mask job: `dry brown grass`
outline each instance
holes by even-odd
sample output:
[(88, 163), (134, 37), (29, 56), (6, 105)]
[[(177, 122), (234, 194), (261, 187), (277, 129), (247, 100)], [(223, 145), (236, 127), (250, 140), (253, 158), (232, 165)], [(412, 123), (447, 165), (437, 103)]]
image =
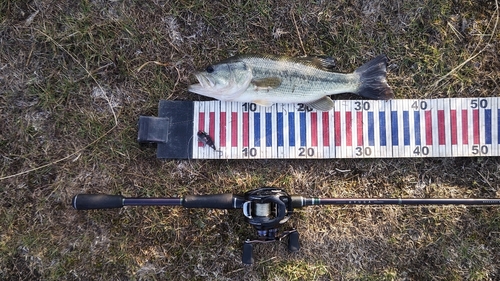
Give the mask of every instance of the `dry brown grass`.
[(240, 264), (241, 244), (253, 231), (238, 212), (173, 208), (125, 208), (118, 211), (75, 212), (69, 205), (72, 195), (83, 192), (120, 193), (129, 196), (163, 196), (231, 192), (239, 193), (268, 184), (310, 196), (347, 197), (500, 197), (500, 163), (498, 158), (247, 161), (162, 161), (155, 159), (155, 149), (141, 147), (135, 142), (138, 115), (155, 115), (159, 99), (200, 100), (205, 98), (186, 92), (192, 70), (238, 52), (267, 53), (288, 55), (325, 54), (335, 57), (339, 71), (348, 71), (380, 53), (386, 53), (390, 59), (389, 81), (398, 98), (498, 96), (500, 76), (500, 33), (494, 30), (498, 15), (497, 1), (394, 0), (386, 1), (192, 1), (46, 1), (0, 1), (0, 162), (0, 279), (13, 280), (316, 280), (500, 280), (500, 209), (491, 207), (384, 207), (310, 207), (299, 212), (290, 224), (296, 226), (301, 234), (302, 250), (291, 256), (281, 244), (258, 246), (255, 251), (256, 264), (248, 268)]

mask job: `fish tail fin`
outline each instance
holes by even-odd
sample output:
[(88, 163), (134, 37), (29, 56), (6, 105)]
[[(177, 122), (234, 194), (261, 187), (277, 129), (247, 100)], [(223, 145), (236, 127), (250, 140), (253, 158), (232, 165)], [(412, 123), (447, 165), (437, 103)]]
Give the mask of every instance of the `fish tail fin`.
[(358, 89), (357, 94), (363, 97), (373, 99), (383, 99), (385, 100), (393, 98), (393, 94), (392, 90), (387, 83), (386, 77), (387, 71), (387, 57), (384, 55), (379, 55), (379, 56), (364, 64), (357, 69), (356, 69), (354, 73), (358, 74), (360, 78), (360, 85)]

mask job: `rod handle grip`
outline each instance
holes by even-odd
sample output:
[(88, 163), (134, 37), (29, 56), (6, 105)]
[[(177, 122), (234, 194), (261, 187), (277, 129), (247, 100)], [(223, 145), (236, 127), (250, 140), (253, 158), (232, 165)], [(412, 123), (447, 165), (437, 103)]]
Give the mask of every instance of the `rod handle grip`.
[(124, 206), (123, 200), (124, 202), (125, 197), (118, 195), (96, 194), (78, 194), (73, 197), (72, 202), (73, 209), (80, 210), (99, 209), (120, 208)]
[(188, 208), (202, 208), (225, 209), (233, 209), (238, 208), (234, 194), (215, 194), (213, 195), (189, 195), (185, 196), (183, 202), (182, 206)]

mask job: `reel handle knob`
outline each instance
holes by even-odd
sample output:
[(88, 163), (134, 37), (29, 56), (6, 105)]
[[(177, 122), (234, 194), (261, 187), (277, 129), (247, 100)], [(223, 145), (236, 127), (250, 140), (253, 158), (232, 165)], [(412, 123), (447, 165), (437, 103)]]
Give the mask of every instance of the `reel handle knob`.
[(253, 252), (253, 246), (251, 243), (247, 242), (245, 242), (243, 246), (242, 263), (245, 264), (249, 265), (253, 264), (254, 260), (252, 250)]
[(299, 233), (296, 231), (294, 231), (290, 233), (288, 239), (288, 250), (291, 252), (295, 252), (299, 251), (300, 247), (299, 238)]

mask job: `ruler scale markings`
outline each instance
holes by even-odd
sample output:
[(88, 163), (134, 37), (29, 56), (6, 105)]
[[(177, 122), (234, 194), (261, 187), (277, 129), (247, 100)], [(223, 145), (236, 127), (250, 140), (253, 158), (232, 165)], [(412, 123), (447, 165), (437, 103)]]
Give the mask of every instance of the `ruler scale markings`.
[(454, 103), (450, 105), (453, 108), (451, 109), (450, 110), (450, 117), (451, 135), (451, 144), (453, 145), (457, 145), (457, 111), (456, 111)]
[(311, 127), (311, 146), (313, 147), (317, 147), (318, 145), (318, 125), (317, 112), (311, 112), (310, 115), (311, 123), (310, 129)]
[(385, 118), (384, 125), (385, 135), (384, 139), (385, 145), (385, 157), (392, 157), (393, 155), (393, 150), (391, 133), (392, 131), (391, 113), (392, 103), (390, 102), (384, 102), (383, 109), (384, 114)]
[(479, 111), (478, 109), (474, 109), (472, 112), (473, 118), (472, 125), (473, 123), (473, 144), (477, 144), (476, 145), (480, 144), (480, 133)]
[[(439, 156), (444, 154), (442, 150), (443, 146), (441, 143), (441, 138), (443, 135), (443, 131), (445, 131), (444, 115), (442, 116), (443, 120), (440, 120), (440, 112), (441, 112), (443, 108), (442, 99), (439, 99), (432, 108), (432, 114), (433, 118), (432, 122), (433, 126), (432, 130), (434, 131), (436, 127), (438, 131), (433, 134), (433, 147), (434, 151), (433, 155), (437, 155)], [(443, 138), (443, 141), (445, 141), (445, 138)]]
[(368, 124), (368, 143), (371, 148), (371, 157), (375, 158), (379, 158), (383, 155), (382, 150), (386, 148), (381, 146), (380, 130), (379, 127), (380, 122), (379, 117), (380, 117), (379, 113), (380, 107), (383, 103), (373, 102), (371, 105), (371, 111), (367, 112)]
[(404, 114), (405, 108), (407, 108), (408, 103), (402, 100), (399, 100), (397, 109), (399, 122), (398, 123), (398, 130), (399, 134), (398, 137), (398, 141), (400, 145), (398, 148), (398, 153), (399, 157), (408, 157), (409, 155), (407, 152), (407, 147), (405, 144), (405, 135), (406, 131), (405, 129)]
[(244, 111), (242, 114), (243, 114), (243, 122), (242, 126), (243, 132), (243, 146), (244, 148), (248, 148), (249, 146), (249, 112)]
[(374, 116), (374, 112), (370, 111), (371, 112), (367, 112), (368, 130), (368, 145), (371, 146), (375, 146), (375, 141)]
[(280, 108), (279, 110), (278, 108), (277, 117), (277, 140), (278, 158), (284, 158), (284, 126), (283, 113)]
[(234, 147), (238, 147), (238, 137), (241, 135), (239, 134), (238, 133), (238, 126), (239, 122), (238, 116), (238, 112), (232, 111), (231, 114), (231, 145), (234, 149)]
[[(234, 102), (209, 101), (205, 102), (193, 102), (191, 119), (194, 135), (187, 141), (189, 157), (200, 159), (304, 158), (418, 157), (483, 156), (500, 156), (500, 119), (499, 98), (494, 97), (486, 98), (453, 98), (426, 100), (355, 101), (334, 101), (334, 110), (323, 112), (291, 104), (277, 104), (271, 107), (251, 106)], [(200, 130), (205, 131), (213, 140), (217, 150), (210, 149), (197, 139), (196, 133)], [(168, 157), (168, 153), (162, 153), (160, 157)]]
[[(432, 135), (432, 151), (431, 155), (436, 155), (438, 156), (442, 154), (440, 154), (439, 137), (439, 130), (438, 115), (439, 101), (441, 101), (442, 100), (437, 100), (437, 102), (433, 104), (430, 108), (431, 122), (431, 128), (429, 129)], [(429, 100), (425, 100), (428, 102), (429, 104)], [(436, 131), (437, 128), (437, 133)]]
[(385, 110), (384, 112), (383, 110), (378, 112), (378, 119), (379, 129), (375, 131), (375, 139), (379, 140), (378, 150), (377, 148), (376, 151), (379, 151), (377, 156), (380, 157), (387, 157), (387, 135), (385, 117)]
[(451, 109), (451, 104), (449, 99), (445, 100), (443, 99), (444, 121), (444, 123), (446, 127), (444, 138), (445, 138), (443, 145), (444, 145), (443, 150), (443, 154), (441, 156), (451, 155), (452, 151), (451, 150), (451, 134), (451, 112), (450, 107)]
[(355, 116), (353, 113), (353, 117), (357, 120), (354, 122), (356, 125), (356, 129), (354, 133), (352, 133), (356, 135), (357, 136), (353, 138), (356, 140), (356, 146), (361, 147), (364, 145), (363, 130), (363, 112), (361, 109), (360, 111), (356, 111), (356, 112)]
[[(299, 148), (299, 154), (300, 156), (305, 158), (309, 158), (309, 154), (308, 151), (312, 146), (312, 137), (313, 131), (311, 127), (311, 112), (309, 111), (308, 110), (306, 105), (305, 107), (306, 110), (302, 112), (304, 117), (303, 122), (304, 126), (303, 127), (301, 122), (301, 139), (303, 136), (304, 140), (304, 144), (303, 146)], [(306, 134), (302, 134), (302, 127), (303, 129), (304, 133)]]
[[(260, 151), (261, 130), (261, 123), (260, 112), (254, 112), (253, 117), (254, 115), (254, 147), (259, 149)], [(259, 157), (260, 159), (260, 155), (259, 153)]]
[(329, 112), (322, 112), (321, 116), (322, 128), (322, 143), (324, 148), (323, 151), (323, 157), (333, 158), (332, 157), (331, 153), (330, 140), (330, 115), (329, 115), (331, 111), (327, 111)]
[(391, 147), (393, 152), (393, 156), (397, 157), (399, 156), (399, 152), (398, 154), (397, 149), (399, 144), (398, 131), (398, 120), (397, 111), (395, 111), (391, 109), (390, 113), (391, 117), (391, 140), (392, 144)]
[(299, 112), (299, 130), (300, 134), (299, 137), (299, 142), (301, 147), (305, 147), (307, 143), (306, 136), (306, 113), (304, 112)]
[(228, 119), (227, 124), (229, 124), (230, 130), (230, 136), (227, 136), (227, 140), (226, 141), (230, 142), (231, 146), (229, 150), (230, 152), (230, 156), (228, 155), (225, 157), (229, 159), (234, 158), (238, 158), (239, 154), (239, 152), (238, 147), (239, 143), (238, 139), (240, 138), (241, 134), (238, 134), (239, 128), (238, 124), (240, 124), (240, 120), (242, 120), (238, 118), (238, 113), (239, 107), (236, 102), (231, 102), (230, 105), (231, 109), (230, 111), (230, 115), (228, 112), (227, 117)]
[(335, 131), (334, 129), (335, 137), (335, 146), (339, 147), (340, 146), (342, 145), (341, 138), (341, 122), (340, 117), (341, 119), (341, 115), (340, 111), (335, 111), (334, 114), (334, 123)]
[(474, 125), (474, 110), (472, 110), (470, 105), (471, 103), (471, 99), (466, 99), (465, 102), (467, 103), (465, 108), (463, 109), (467, 110), (468, 124), (469, 124), (468, 133), (468, 142), (467, 153), (468, 155), (472, 155), (472, 148), (474, 145), (474, 134), (475, 130)]
[(468, 117), (468, 112), (466, 109), (462, 109), (461, 111), (462, 117), (462, 144), (467, 145), (468, 145), (469, 134)]
[(284, 104), (280, 107), (281, 117), (282, 115), (283, 131), (283, 158), (290, 158), (289, 137), (289, 133), (288, 116), (288, 112), (286, 106), (286, 104)]
[[(205, 112), (201, 112), (199, 113), (198, 124), (198, 129), (197, 131), (195, 127), (195, 130), (197, 133), (199, 129), (200, 130), (205, 131)], [(198, 143), (198, 147), (202, 147), (205, 145), (197, 140), (195, 141)]]
[(433, 128), (432, 121), (432, 111), (428, 110), (424, 112), (425, 116), (425, 125), (426, 131), (425, 129), (426, 139), (426, 143), (424, 143), (428, 146), (432, 146), (433, 142), (433, 138), (432, 129)]
[(407, 110), (403, 110), (403, 142), (405, 146), (409, 146), (410, 144), (410, 124), (409, 111)]
[(414, 129), (414, 145), (420, 147), (421, 145), (421, 132), (420, 115), (420, 111), (416, 111), (416, 109), (413, 113)]
[[(221, 111), (219, 117), (220, 130), (219, 131), (219, 144), (221, 148), (227, 148), (227, 142), (226, 144), (227, 138), (226, 140), (227, 134), (227, 120), (226, 116), (227, 112), (225, 111)], [(225, 110), (225, 108), (221, 108), (221, 110)]]
[(457, 124), (458, 118), (458, 113), (457, 109), (456, 100), (452, 99), (454, 100), (450, 100), (450, 116), (451, 136), (451, 150), (450, 155), (454, 156), (459, 155), (458, 152), (458, 143), (459, 145), (458, 138), (458, 122)]
[(461, 100), (457, 100), (457, 107), (460, 106), (459, 110), (458, 108), (456, 113), (460, 113), (461, 118), (458, 120), (461, 120), (461, 126), (458, 127), (461, 129), (461, 138), (459, 138), (459, 143), (461, 143), (461, 155), (469, 155), (469, 146), (468, 148), (469, 141), (468, 143), (469, 137), (469, 122), (467, 107), (467, 99), (459, 99)]
[(296, 144), (295, 139), (296, 141), (296, 130), (295, 123), (296, 125), (295, 118), (295, 111), (289, 111), (291, 110), (287, 111), (288, 118), (289, 134), (289, 148), (290, 156), (294, 156), (292, 157), (296, 158), (295, 148)]
[(438, 110), (438, 144), (441, 145), (445, 145), (446, 143), (446, 133), (445, 124), (449, 124), (450, 123), (445, 123), (445, 117), (444, 110)]
[(233, 157), (236, 159), (238, 159), (242, 158), (242, 153), (244, 143), (244, 139), (245, 137), (243, 133), (246, 122), (244, 120), (243, 113), (243, 109), (241, 105), (239, 103), (233, 102), (233, 109), (236, 110), (238, 120), (242, 120), (239, 122), (235, 122), (237, 127), (237, 146), (234, 151), (235, 151), (235, 153)]
[(346, 146), (351, 147), (354, 145), (352, 143), (353, 139), (353, 129), (352, 131), (353, 126), (353, 124), (352, 126), (353, 120), (352, 111), (348, 110), (350, 111), (345, 111), (345, 134)]
[[(194, 110), (193, 127), (193, 132), (197, 133), (199, 130), (203, 130), (203, 129), (200, 124), (202, 119), (200, 109), (200, 105), (198, 102), (194, 102)], [(198, 158), (198, 156), (201, 150), (202, 145), (199, 141), (197, 135), (193, 136), (192, 151), (193, 151), (192, 156), (194, 158)]]
[(323, 134), (324, 130), (323, 125), (322, 111), (318, 111), (317, 113), (316, 111), (317, 129), (317, 144), (315, 148), (314, 149), (314, 158), (325, 158), (326, 155), (324, 149), (327, 149), (323, 142)]
[[(499, 135), (500, 137), (499, 130), (500, 122), (499, 117), (500, 109), (497, 108), (499, 108), (498, 99), (494, 98), (491, 98), (492, 120), (492, 151), (491, 155), (499, 155)], [(495, 127), (495, 121), (497, 125)]]
[(491, 128), (491, 109), (486, 109), (484, 110), (485, 134), (485, 138), (484, 136), (485, 142), (486, 144), (490, 144), (492, 143), (491, 139), (492, 135)]

